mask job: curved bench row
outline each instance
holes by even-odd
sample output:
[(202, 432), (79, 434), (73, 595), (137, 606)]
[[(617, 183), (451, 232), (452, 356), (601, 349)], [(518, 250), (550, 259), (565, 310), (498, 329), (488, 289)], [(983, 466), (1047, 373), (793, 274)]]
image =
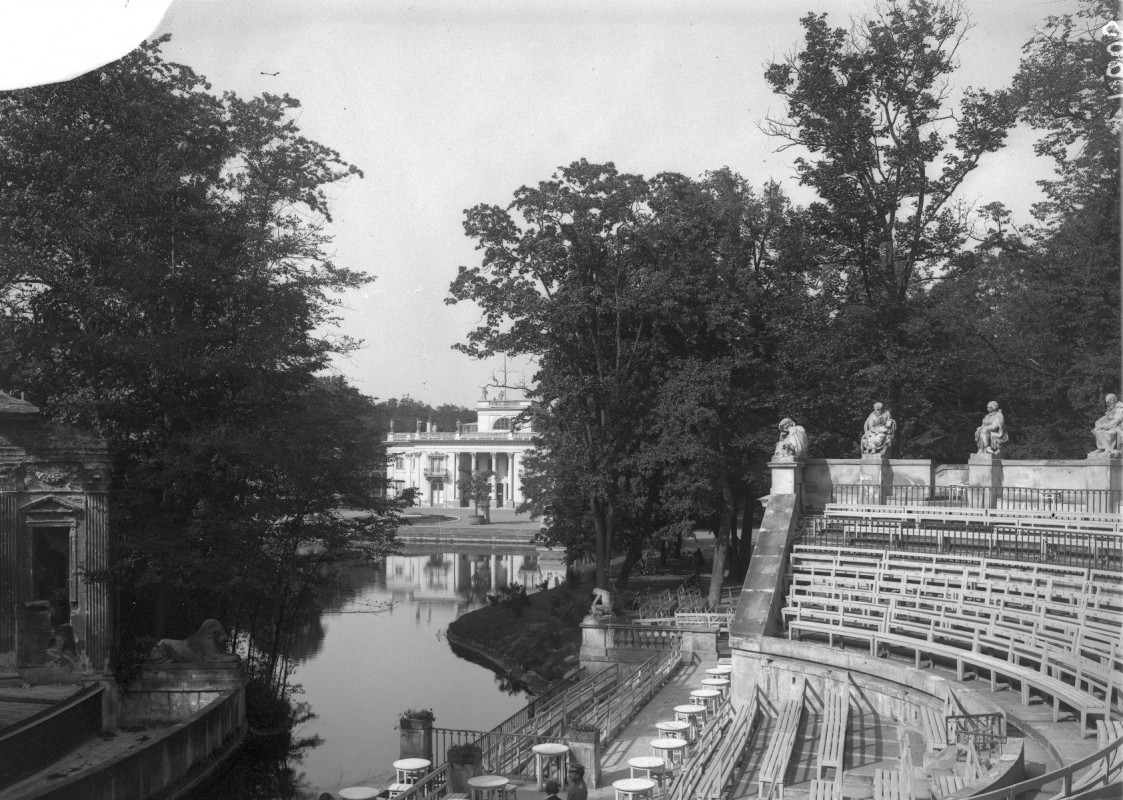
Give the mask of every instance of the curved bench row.
[[(912, 650), (916, 666), (931, 665), (933, 657), (953, 663), (959, 680), (980, 670), (989, 673), (993, 689), (1000, 683), (1017, 682), (1025, 705), (1034, 691), (1051, 698), (1055, 721), (1064, 705), (1076, 712), (1086, 733), (1091, 717), (1109, 718), (1123, 689), (1123, 661), (1118, 632), (1121, 628), (1114, 593), (1119, 585), (1110, 580), (1096, 585), (1113, 599), (1089, 612), (1088, 605), (1056, 590), (1062, 584), (1073, 587), (1090, 579), (1089, 571), (1048, 568), (1017, 570), (1017, 564), (1002, 563), (1006, 580), (995, 581), (982, 577), (994, 564), (943, 559), (937, 554), (918, 559), (912, 553), (904, 564), (900, 555), (842, 548), (827, 549), (796, 545), (791, 555), (791, 583), (784, 612), (789, 638), (810, 634), (824, 636), (831, 645), (851, 638), (866, 642), (872, 656), (886, 656), (892, 648)], [(1026, 581), (1010, 580), (1015, 572)]]

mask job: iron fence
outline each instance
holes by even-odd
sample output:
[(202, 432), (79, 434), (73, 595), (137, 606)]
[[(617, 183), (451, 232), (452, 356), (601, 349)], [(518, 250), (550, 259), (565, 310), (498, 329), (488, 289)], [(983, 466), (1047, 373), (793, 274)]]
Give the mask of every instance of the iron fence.
[(977, 521), (882, 519), (861, 518), (831, 519), (812, 517), (802, 526), (796, 540), (816, 544), (911, 552), (938, 553), (1116, 571), (1123, 570), (1123, 536), (1107, 531), (1048, 529), (1048, 520), (1042, 520), (1041, 527), (1004, 525), (984, 518)]
[(836, 484), (831, 487), (830, 502), (844, 505), (935, 506), (1027, 510), (1047, 512), (1060, 511), (1076, 511), (1092, 513), (1114, 513), (1120, 510), (1123, 494), (1121, 490), (1092, 490), (1020, 487), (979, 487), (957, 484), (934, 486), (912, 485)]

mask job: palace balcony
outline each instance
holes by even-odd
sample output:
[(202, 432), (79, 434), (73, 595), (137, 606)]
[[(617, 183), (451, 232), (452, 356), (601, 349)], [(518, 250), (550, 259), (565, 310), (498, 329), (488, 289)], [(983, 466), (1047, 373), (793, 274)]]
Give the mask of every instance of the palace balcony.
[(430, 480), (435, 479), (449, 480), (450, 474), (448, 470), (443, 468), (435, 469), (427, 468), (423, 470), (423, 477)]

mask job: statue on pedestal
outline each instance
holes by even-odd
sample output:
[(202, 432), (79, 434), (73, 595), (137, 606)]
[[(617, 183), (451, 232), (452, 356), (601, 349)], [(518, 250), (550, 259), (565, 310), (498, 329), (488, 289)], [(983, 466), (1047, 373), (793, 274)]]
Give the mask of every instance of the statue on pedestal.
[(190, 638), (184, 640), (160, 639), (147, 658), (149, 663), (162, 663), (167, 662), (180, 663), (233, 664), (239, 661), (239, 656), (224, 652), (223, 645), (229, 638), (221, 624), (216, 619), (207, 619)]
[(980, 426), (976, 429), (975, 438), (978, 449), (977, 454), (997, 456), (1001, 455), (1001, 446), (1009, 439), (1005, 427), (1003, 414), (996, 401), (991, 401), (987, 406), (987, 413), (984, 417)]
[(1097, 449), (1088, 455), (1090, 457), (1119, 455), (1123, 449), (1123, 404), (1114, 393), (1105, 396), (1106, 413), (1094, 423), (1092, 432), (1095, 439)]
[(792, 459), (805, 457), (808, 449), (808, 437), (804, 428), (796, 423), (790, 418), (784, 418), (778, 425), (781, 432), (781, 437), (777, 443), (772, 457), (779, 459)]
[(894, 439), (896, 424), (888, 411), (883, 410), (883, 404), (878, 402), (873, 405), (873, 410), (865, 421), (863, 434), (861, 440), (861, 455), (880, 455), (888, 453)]
[(594, 617), (608, 616), (612, 616), (611, 593), (607, 590), (599, 587), (592, 590), (593, 598), (593, 602), (590, 609), (590, 615)]

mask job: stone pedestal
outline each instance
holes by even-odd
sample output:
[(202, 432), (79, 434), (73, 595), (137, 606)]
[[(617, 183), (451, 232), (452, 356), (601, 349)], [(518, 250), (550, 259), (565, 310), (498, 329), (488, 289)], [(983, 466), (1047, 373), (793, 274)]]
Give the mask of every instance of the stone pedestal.
[(865, 494), (860, 500), (861, 504), (874, 505), (880, 505), (885, 502), (886, 492), (891, 490), (893, 479), (888, 456), (880, 454), (867, 454), (861, 456), (859, 467), (859, 483), (862, 487)]
[(986, 454), (974, 454), (969, 457), (968, 464), (968, 506), (975, 507), (995, 508), (1002, 489), (1002, 459)]
[(682, 629), (681, 649), (684, 656), (688, 654), (696, 654), (703, 660), (716, 660), (718, 653), (718, 628), (690, 628), (684, 627)]
[(802, 507), (802, 491), (804, 459), (784, 458), (776, 458), (768, 464), (771, 474), (771, 495), (794, 495), (797, 499), (797, 507)]
[(1090, 455), (1087, 459), (1086, 477), (1085, 482), (1087, 486), (1106, 490), (1110, 490), (1114, 493), (1111, 502), (1103, 510), (1109, 512), (1118, 512), (1122, 510), (1119, 500), (1120, 495), (1123, 491), (1123, 457), (1117, 455), (1113, 456), (1103, 455)]
[(608, 626), (608, 620), (604, 617), (598, 617), (590, 614), (585, 617), (581, 623), (582, 641), (579, 658), (581, 666), (592, 672), (598, 672), (611, 666), (609, 659), (609, 651), (612, 645), (611, 632)]
[(570, 764), (576, 763), (585, 767), (584, 781), (589, 789), (595, 789), (600, 786), (601, 772), (601, 744), (599, 731), (577, 731), (569, 730), (566, 735), (566, 743), (570, 749)]
[(422, 758), (433, 762), (432, 733), (432, 720), (402, 717), (399, 721), (400, 741), (400, 753), (399, 758)]
[(122, 724), (173, 723), (190, 717), (232, 689), (242, 689), (245, 681), (240, 662), (223, 662), (212, 664), (167, 663), (143, 665), (138, 677), (129, 684), (128, 689), (120, 698), (120, 719)]

